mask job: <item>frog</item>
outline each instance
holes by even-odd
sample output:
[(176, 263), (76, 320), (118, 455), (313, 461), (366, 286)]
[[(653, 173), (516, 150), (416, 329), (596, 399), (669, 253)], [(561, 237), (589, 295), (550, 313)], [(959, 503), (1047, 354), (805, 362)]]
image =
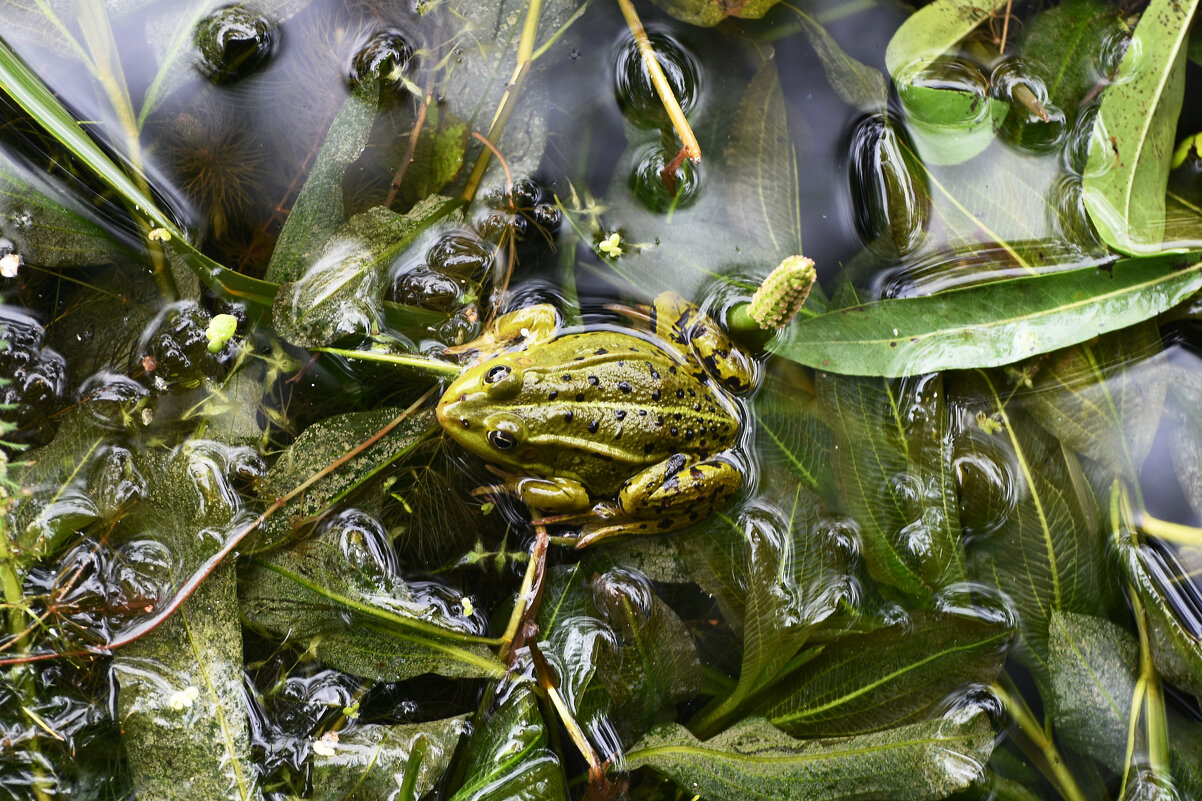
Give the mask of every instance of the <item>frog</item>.
[(741, 488), (745, 474), (734, 454), (743, 428), (736, 397), (753, 389), (756, 365), (750, 355), (734, 345), (725, 332), (696, 306), (675, 293), (663, 293), (646, 306), (619, 309), (648, 328), (649, 336), (632, 329), (602, 328), (562, 331), (553, 305), (535, 304), (501, 316), (469, 347), (479, 355), (444, 391), (434, 410), (439, 424), (450, 438), (486, 462), (504, 481), (478, 490), (480, 494), (513, 494), (531, 510), (535, 525), (568, 525), (580, 529), (574, 543), (580, 548), (621, 535), (669, 532), (697, 522), (725, 504)]

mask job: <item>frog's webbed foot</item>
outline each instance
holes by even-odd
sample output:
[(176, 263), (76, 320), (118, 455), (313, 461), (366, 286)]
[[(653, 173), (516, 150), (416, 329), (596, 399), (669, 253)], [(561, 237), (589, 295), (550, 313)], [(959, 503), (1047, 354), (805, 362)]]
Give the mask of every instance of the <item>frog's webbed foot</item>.
[(590, 501), (587, 490), (578, 481), (562, 478), (544, 478), (514, 475), (503, 472), (490, 465), (488, 469), (503, 479), (501, 483), (479, 487), (471, 493), (476, 496), (485, 495), (512, 495), (532, 509), (555, 514), (568, 514), (582, 512), (589, 509)]

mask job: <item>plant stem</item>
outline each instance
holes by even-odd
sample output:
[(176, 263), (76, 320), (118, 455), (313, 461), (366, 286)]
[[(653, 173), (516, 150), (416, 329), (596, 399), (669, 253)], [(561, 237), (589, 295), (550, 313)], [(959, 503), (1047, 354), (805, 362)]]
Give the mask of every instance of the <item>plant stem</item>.
[(618, 0), (619, 5), (642, 56), (645, 67), (682, 144), (681, 156), (688, 158), (698, 164), (701, 159), (701, 151), (695, 136), (663, 70), (631, 0)]
[(419, 355), (387, 353), (381, 352), (321, 347), (312, 349), (313, 351), (331, 354), (357, 360), (376, 362), (405, 367), (424, 373), (433, 377), (453, 379), (459, 376), (462, 370), (458, 365)]
[(1049, 778), (1066, 801), (1088, 801), (1067, 767), (1054, 742), (1050, 739), (1018, 693), (1012, 693), (996, 682), (991, 689), (1003, 703), (1012, 720), (1026, 737), (1040, 750), (1046, 761), (1051, 774)]

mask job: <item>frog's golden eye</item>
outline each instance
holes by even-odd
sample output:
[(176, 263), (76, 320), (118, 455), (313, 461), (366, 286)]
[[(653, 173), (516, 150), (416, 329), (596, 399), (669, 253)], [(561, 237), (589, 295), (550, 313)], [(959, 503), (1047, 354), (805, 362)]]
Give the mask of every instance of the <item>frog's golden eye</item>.
[(517, 438), (511, 432), (500, 430), (493, 430), (488, 432), (487, 437), (490, 444), (495, 448), (499, 450), (508, 450), (517, 444)]
[(503, 365), (496, 365), (488, 370), (485, 374), (484, 381), (487, 384), (493, 384), (498, 382), (510, 375), (511, 371), (510, 367)]

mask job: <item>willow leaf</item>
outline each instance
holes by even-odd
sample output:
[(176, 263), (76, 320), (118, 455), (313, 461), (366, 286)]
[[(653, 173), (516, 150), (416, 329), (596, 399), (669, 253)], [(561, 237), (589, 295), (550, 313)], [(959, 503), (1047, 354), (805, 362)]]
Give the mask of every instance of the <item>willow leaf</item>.
[(1120, 33), (1123, 26), (1119, 10), (1103, 0), (1067, 0), (1059, 4), (1042, 10), (1024, 24), (1018, 39), (1019, 50), (1023, 59), (1042, 80), (1052, 103), (1067, 114), (1074, 115), (1083, 100), (1105, 76), (1099, 73), (1097, 61), (1098, 48), (1109, 36)]
[(1121, 259), (1106, 270), (1090, 267), (1019, 278), (927, 296), (876, 301), (797, 322), (769, 344), (769, 350), (799, 363), (838, 373), (879, 376), (897, 376), (962, 368), (996, 366), (1064, 347), (1146, 320), (1181, 302), (1202, 287), (1202, 271), (1195, 255)]
[(764, 259), (773, 264), (788, 256), (801, 253), (801, 236), (797, 157), (789, 131), (777, 60), (766, 61), (748, 86), (736, 114), (727, 155), (727, 191), (732, 221), (750, 240), (762, 244)]
[(989, 685), (1000, 672), (1013, 633), (1007, 626), (979, 618), (916, 611), (906, 623), (830, 642), (782, 691), (752, 709), (787, 733), (799, 737), (845, 736), (894, 727), (935, 716), (941, 704), (968, 684)]
[(1165, 214), (1165, 195), (1176, 130), (1184, 94), (1186, 41), (1198, 0), (1151, 0), (1137, 24), (1115, 77), (1103, 93), (1090, 144), (1090, 150), (1082, 186), (1084, 203), (1100, 236), (1111, 248), (1130, 255), (1162, 250)]
[(1051, 618), (1049, 650), (1052, 694), (1050, 698), (1055, 714), (1057, 734), (1071, 747), (1100, 761), (1113, 771), (1121, 773), (1126, 762), (1131, 705), (1138, 676), (1138, 644), (1133, 635), (1107, 620), (1089, 615), (1056, 611)]
[(1007, 0), (936, 0), (909, 16), (893, 36), (888, 44), (885, 57), (886, 67), (896, 82), (905, 73), (915, 69), (953, 49), (960, 41), (1005, 4)]
[[(401, 422), (390, 434), (355, 456), (330, 474), (318, 480), (300, 497), (292, 500), (263, 524), (258, 543), (261, 548), (269, 547), (349, 495), (387, 467), (411, 452), (412, 448), (438, 428), (432, 412), (423, 412)], [(368, 412), (355, 412), (330, 417), (307, 428), (273, 465), (261, 485), (266, 498), (277, 498), (286, 495), (325, 467), (372, 437), (402, 414), (401, 409), (382, 409)]]
[(831, 86), (845, 103), (866, 113), (876, 112), (884, 108), (888, 100), (888, 85), (884, 75), (877, 70), (853, 58), (845, 52), (820, 23), (809, 14), (795, 7), (789, 6), (797, 15), (802, 31), (819, 57)]
[(184, 606), (160, 628), (120, 651), (112, 666), (120, 685), (117, 701), (123, 741), (127, 749), (132, 782), (139, 796), (167, 801), (183, 801), (198, 797), (244, 801), (262, 798), (257, 785), (257, 773), (250, 759), (250, 735), (242, 693), (242, 640), (237, 614), (236, 580), (232, 565), (211, 574)]
[(654, 0), (665, 12), (679, 20), (695, 25), (709, 27), (716, 25), (728, 17), (747, 18), (760, 18), (780, 0)]
[(379, 92), (376, 82), (367, 82), (348, 96), (342, 108), (331, 124), (313, 165), (280, 233), (265, 274), (268, 280), (283, 283), (300, 279), (312, 264), (340, 226), (346, 222), (343, 181), (346, 170), (362, 154), (377, 115)]
[(982, 712), (965, 719), (930, 721), (842, 739), (797, 740), (786, 735), (761, 718), (750, 718), (702, 743), (678, 723), (654, 729), (626, 754), (625, 768), (648, 766), (673, 778), (682, 789), (713, 801), (745, 801), (749, 797), (813, 801), (851, 801), (855, 799), (887, 797), (896, 801), (935, 801), (966, 787), (983, 775), (993, 744), (993, 730)]
[(818, 379), (819, 397), (830, 419), (836, 421), (832, 461), (843, 506), (860, 526), (868, 569), (874, 577), (915, 597), (926, 597), (938, 589), (961, 580), (965, 575), (954, 481), (951, 472), (951, 443), (941, 377), (935, 376), (895, 383), (877, 379), (819, 374)]
[(166, 231), (170, 237), (169, 248), (180, 254), (181, 261), (206, 285), (227, 297), (269, 308), (276, 294), (276, 285), (227, 270), (202, 253), (190, 242), (171, 217), (165, 212), (89, 137), (80, 124), (41, 80), (4, 41), (0, 39), (0, 87), (59, 143), (75, 156), (130, 207), (131, 212), (143, 216), (151, 224)]
[[(989, 537), (975, 541), (970, 556), (971, 577), (994, 585), (1009, 601), (1018, 616), (1026, 664), (1046, 689), (1048, 679), (1048, 627), (1055, 611), (1089, 613), (1103, 607), (1101, 546), (1096, 528), (1083, 513), (1063, 450), (1036, 425), (1003, 404), (994, 384), (986, 377), (979, 388), (985, 404), (979, 409), (979, 419), (988, 420), (988, 434), (1002, 461), (998, 463), (1014, 501)], [(966, 496), (961, 502), (970, 507), (976, 499)]]

